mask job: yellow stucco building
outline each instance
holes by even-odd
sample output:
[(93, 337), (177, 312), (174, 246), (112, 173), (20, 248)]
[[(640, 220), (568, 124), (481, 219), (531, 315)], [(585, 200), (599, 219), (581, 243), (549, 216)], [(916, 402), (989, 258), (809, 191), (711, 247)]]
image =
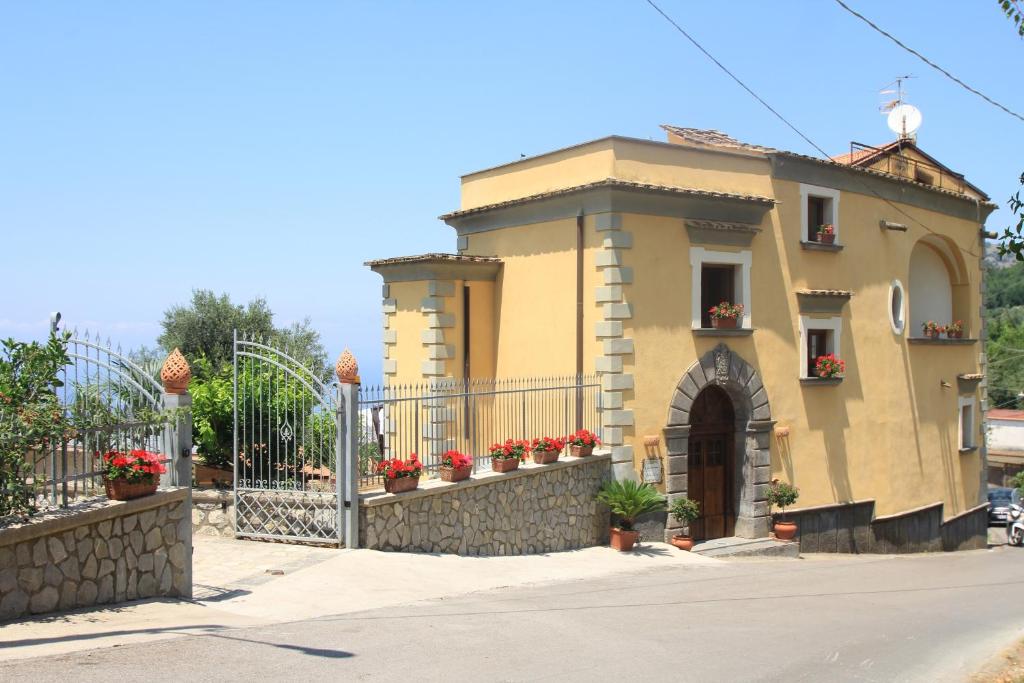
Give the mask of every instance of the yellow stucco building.
[[(765, 488), (776, 477), (800, 488), (799, 508), (837, 510), (871, 501), (875, 517), (898, 516), (940, 506), (946, 521), (975, 509), (983, 500), (984, 325), (982, 315), (984, 220), (994, 207), (985, 194), (905, 139), (880, 148), (859, 147), (833, 161), (742, 143), (718, 132), (665, 126), (666, 143), (612, 136), (465, 175), (459, 209), (441, 217), (457, 234), (457, 253), (386, 259), (367, 264), (384, 277), (385, 375), (389, 383), (419, 383), (435, 378), (492, 378), (595, 373), (600, 377), (601, 436), (613, 453), (617, 477), (640, 473), (645, 458), (659, 458), (663, 474), (658, 486), (671, 496), (688, 495), (703, 502), (697, 536), (765, 537), (770, 530)], [(707, 309), (725, 299), (744, 307), (735, 329), (714, 329)], [(963, 321), (963, 338), (927, 338), (922, 323)], [(830, 353), (846, 362), (841, 378), (816, 377), (816, 357)], [(824, 224), (833, 226), (831, 244), (817, 234)]]

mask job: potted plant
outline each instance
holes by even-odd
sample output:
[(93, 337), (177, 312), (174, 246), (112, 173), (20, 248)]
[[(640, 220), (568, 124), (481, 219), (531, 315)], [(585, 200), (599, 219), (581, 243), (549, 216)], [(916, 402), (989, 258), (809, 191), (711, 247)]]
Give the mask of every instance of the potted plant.
[(963, 320), (958, 320), (946, 326), (945, 329), (948, 338), (953, 339), (960, 339), (963, 335)]
[(509, 472), (518, 469), (521, 460), (525, 459), (527, 451), (530, 445), (526, 440), (516, 440), (508, 439), (502, 444), (492, 444), (489, 451), (493, 471), (501, 473)]
[(819, 378), (832, 378), (841, 377), (845, 371), (845, 362), (831, 353), (826, 355), (817, 357), (815, 366), (815, 370)]
[(166, 472), (162, 455), (142, 450), (133, 450), (126, 454), (116, 451), (110, 451), (102, 456), (102, 474), (107, 497), (111, 500), (122, 501), (141, 497), (152, 494), (156, 491), (158, 484), (158, 476)]
[(818, 227), (817, 234), (817, 238), (820, 243), (827, 244), (833, 244), (835, 239), (834, 226), (833, 224), (829, 223), (827, 224), (823, 224)]
[(412, 453), (406, 461), (397, 458), (381, 461), (377, 466), (377, 472), (384, 475), (385, 492), (394, 494), (411, 491), (417, 488), (422, 470), (422, 466), (416, 453)]
[(442, 481), (451, 482), (456, 482), (464, 480), (468, 478), (472, 471), (472, 458), (455, 450), (449, 450), (443, 456), (440, 468), (440, 477)]
[(924, 336), (930, 338), (937, 339), (945, 329), (932, 320), (922, 323), (922, 328)]
[(535, 464), (549, 464), (557, 461), (560, 453), (564, 447), (565, 441), (561, 439), (546, 437), (533, 440), (531, 449), (533, 460)]
[[(669, 513), (682, 525), (687, 533), (689, 532), (689, 527), (691, 523), (700, 517), (699, 502), (684, 496), (675, 500), (669, 509)], [(685, 534), (677, 534), (672, 536), (671, 541), (672, 545), (685, 551), (690, 551), (694, 544), (693, 538)]]
[(742, 304), (733, 304), (727, 301), (723, 301), (709, 309), (712, 327), (716, 329), (736, 329), (738, 318), (742, 315), (744, 308)]
[(630, 551), (639, 539), (639, 533), (632, 528), (638, 516), (647, 513), (665, 509), (666, 500), (649, 484), (629, 480), (621, 481), (612, 480), (605, 483), (598, 492), (597, 499), (609, 506), (613, 517), (613, 524), (610, 530), (610, 546), (620, 551)]
[(592, 455), (594, 447), (600, 444), (600, 439), (592, 432), (586, 429), (582, 429), (567, 437), (566, 442), (570, 448), (570, 452), (573, 457), (586, 457)]
[(796, 522), (785, 520), (785, 508), (795, 503), (799, 496), (799, 490), (790, 484), (774, 479), (770, 484), (767, 495), (767, 502), (772, 506), (780, 507), (780, 521), (774, 522), (774, 530), (776, 538), (780, 540), (792, 540), (798, 531)]

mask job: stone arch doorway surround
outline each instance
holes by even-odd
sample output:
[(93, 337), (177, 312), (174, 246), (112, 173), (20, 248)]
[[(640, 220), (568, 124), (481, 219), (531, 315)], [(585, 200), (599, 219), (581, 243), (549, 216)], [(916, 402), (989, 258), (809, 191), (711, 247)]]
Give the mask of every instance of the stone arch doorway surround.
[[(666, 492), (670, 505), (675, 499), (687, 495), (690, 424), (690, 411), (701, 390), (710, 385), (718, 386), (728, 394), (733, 404), (735, 446), (732, 450), (735, 458), (732, 469), (732, 500), (728, 501), (735, 517), (734, 535), (747, 538), (767, 537), (770, 528), (766, 492), (771, 479), (770, 436), (774, 424), (766, 391), (759, 375), (754, 368), (725, 344), (721, 343), (690, 366), (677, 385), (672, 398), (664, 431), (667, 456)], [(669, 515), (665, 538), (681, 532), (678, 523)]]

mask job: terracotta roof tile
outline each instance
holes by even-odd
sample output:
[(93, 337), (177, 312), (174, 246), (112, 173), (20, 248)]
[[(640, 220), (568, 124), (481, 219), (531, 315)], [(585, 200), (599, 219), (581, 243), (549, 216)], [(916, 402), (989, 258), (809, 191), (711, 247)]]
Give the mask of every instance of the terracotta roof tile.
[(495, 257), (490, 257), (454, 254), (442, 253), (429, 253), (420, 255), (397, 257), (368, 261), (363, 264), (370, 267), (377, 266), (410, 263), (450, 262), (473, 263), (493, 263), (498, 264), (502, 263), (502, 259)]
[(661, 128), (670, 133), (686, 141), (694, 144), (730, 148), (763, 153), (777, 151), (772, 148), (741, 142), (718, 130), (708, 129), (684, 128), (662, 123)]
[(774, 205), (775, 199), (761, 196), (738, 194), (637, 182), (608, 177), (603, 180), (545, 192), (505, 201), (453, 212), (440, 216), (440, 220), (447, 220), (527, 203), (539, 200), (567, 195), (593, 189), (606, 188), (632, 190), (684, 196), (729, 199)]
[(986, 419), (1017, 420), (1024, 421), (1024, 410), (1000, 409), (989, 409), (986, 414)]

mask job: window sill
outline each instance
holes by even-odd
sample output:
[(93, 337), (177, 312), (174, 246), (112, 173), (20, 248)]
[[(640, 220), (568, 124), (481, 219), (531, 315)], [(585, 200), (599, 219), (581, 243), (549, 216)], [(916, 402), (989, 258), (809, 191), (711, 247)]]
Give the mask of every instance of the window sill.
[(823, 378), (817, 377), (812, 377), (808, 378), (800, 378), (800, 384), (807, 386), (831, 386), (841, 384), (844, 378), (840, 377)]
[(952, 346), (973, 345), (979, 340), (972, 338), (952, 338), (911, 337), (907, 337), (907, 344), (926, 345), (945, 345)]
[(802, 249), (814, 251), (837, 252), (842, 251), (844, 247), (842, 244), (835, 243), (831, 244), (802, 240), (800, 243)]
[(958, 452), (961, 454), (965, 454), (974, 452), (978, 450), (978, 446), (970, 446), (972, 447), (960, 448)]
[(710, 328), (692, 328), (693, 333), (698, 336), (712, 336), (729, 337), (750, 336), (754, 332), (754, 328), (732, 328), (728, 329)]

